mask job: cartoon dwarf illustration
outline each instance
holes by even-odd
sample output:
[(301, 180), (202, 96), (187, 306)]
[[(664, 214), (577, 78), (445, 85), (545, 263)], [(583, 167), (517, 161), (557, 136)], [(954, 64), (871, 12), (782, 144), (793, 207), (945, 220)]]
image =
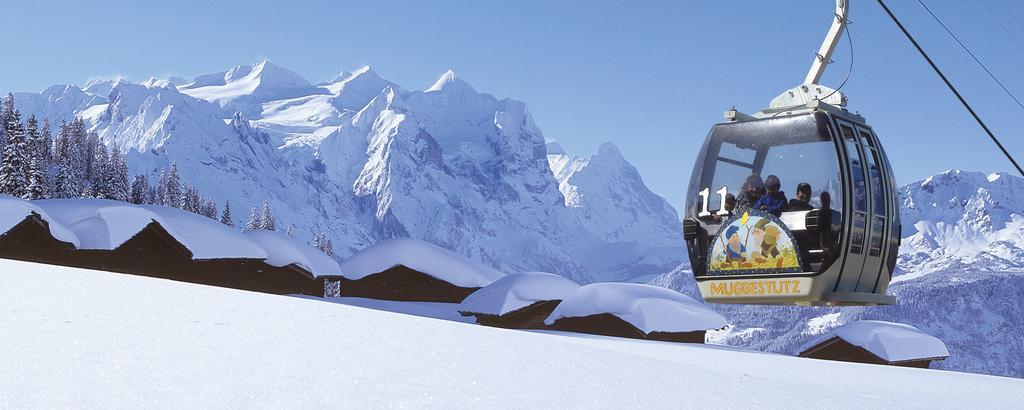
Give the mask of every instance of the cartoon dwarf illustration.
[(725, 247), (726, 259), (726, 263), (742, 262), (745, 258), (746, 246), (740, 243), (739, 228), (736, 226), (731, 226), (724, 232), (728, 242)]
[(761, 248), (764, 240), (765, 232), (764, 228), (767, 223), (767, 219), (760, 219), (750, 230), (750, 240), (748, 240), (747, 244), (752, 250), (750, 256), (755, 262), (762, 263), (766, 261), (766, 256), (761, 254)]
[(779, 237), (781, 236), (781, 231), (776, 225), (768, 225), (769, 221), (767, 219), (763, 219), (757, 223), (764, 232), (762, 243), (761, 241), (760, 252), (761, 256), (765, 258), (774, 258), (778, 257), (780, 253), (777, 247)]

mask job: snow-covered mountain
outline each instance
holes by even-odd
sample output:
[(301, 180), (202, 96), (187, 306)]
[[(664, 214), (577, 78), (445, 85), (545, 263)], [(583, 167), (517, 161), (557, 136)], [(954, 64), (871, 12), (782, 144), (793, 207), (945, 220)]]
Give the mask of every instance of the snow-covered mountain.
[[(1024, 178), (1002, 173), (989, 174), (950, 170), (901, 187), (903, 234), (898, 267), (888, 291), (899, 299), (897, 305), (877, 307), (822, 308), (714, 305), (736, 326), (713, 336), (718, 342), (758, 350), (795, 354), (803, 343), (840, 325), (856, 320), (877, 319), (911, 324), (942, 339), (948, 346), (951, 356), (933, 367), (990, 374), (1024, 377), (1024, 296), (1024, 202)], [(657, 278), (652, 283), (681, 291), (692, 296), (699, 297), (691, 272), (684, 266)]]
[(80, 116), (106, 143), (125, 151), (130, 171), (155, 176), (175, 161), (183, 178), (219, 203), (230, 200), (240, 222), (249, 208), (266, 199), (280, 220), (279, 227), (293, 225), (300, 239), (322, 231), (331, 235), (341, 258), (385, 238), (407, 236), (427, 240), (504, 270), (537, 270), (557, 272), (582, 282), (632, 278), (664, 272), (680, 263), (685, 256), (676, 210), (647, 188), (634, 167), (609, 143), (591, 158), (572, 157), (560, 151), (549, 156), (544, 137), (524, 102), (483, 94), (450, 70), (424, 90), (410, 91), (380, 77), (369, 67), (342, 73), (333, 80), (315, 85), (293, 72), (264, 61), (186, 80), (153, 78), (140, 85), (121, 79), (93, 81), (84, 89), (74, 86), (54, 86), (40, 94), (22, 93), (15, 95), (19, 110), (56, 122)]

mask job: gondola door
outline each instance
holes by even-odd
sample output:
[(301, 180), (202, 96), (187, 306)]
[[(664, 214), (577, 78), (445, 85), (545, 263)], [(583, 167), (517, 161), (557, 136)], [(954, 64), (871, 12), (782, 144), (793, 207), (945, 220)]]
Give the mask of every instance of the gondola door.
[(866, 174), (871, 212), (868, 219), (866, 241), (866, 253), (864, 265), (856, 291), (868, 293), (874, 292), (881, 276), (889, 274), (884, 268), (888, 250), (886, 243), (891, 230), (889, 204), (892, 199), (888, 197), (891, 191), (888, 185), (889, 181), (875, 138), (871, 131), (858, 125), (856, 129), (866, 166), (864, 170)]
[(871, 202), (870, 198), (869, 179), (866, 174), (864, 157), (854, 125), (838, 118), (836, 122), (846, 153), (847, 161), (849, 196), (844, 210), (849, 216), (849, 234), (846, 241), (846, 250), (841, 273), (834, 289), (837, 292), (856, 292), (861, 279), (861, 275), (867, 258), (867, 239), (869, 235), (870, 207)]

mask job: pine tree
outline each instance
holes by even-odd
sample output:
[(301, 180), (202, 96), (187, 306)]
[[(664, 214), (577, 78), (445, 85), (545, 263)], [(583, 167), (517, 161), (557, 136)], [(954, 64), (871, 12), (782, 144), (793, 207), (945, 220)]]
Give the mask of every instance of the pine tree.
[(326, 238), (323, 251), (326, 254), (331, 257), (334, 257), (335, 255), (332, 239), (328, 238)]
[(332, 257), (334, 256), (334, 251), (332, 242), (325, 233), (321, 232), (314, 235), (313, 243), (313, 247), (318, 250)]
[(91, 164), (91, 172), (89, 180), (89, 196), (104, 199), (112, 199), (111, 190), (107, 185), (109, 168), (109, 157), (107, 151), (106, 146), (101, 143), (97, 143), (92, 147), (93, 157)]
[(253, 207), (250, 214), (249, 219), (244, 229), (246, 231), (251, 231), (261, 229), (262, 223), (260, 216), (259, 207)]
[[(96, 133), (87, 133), (83, 142), (83, 147), (84, 171), (83, 176), (85, 180), (91, 182), (95, 180), (97, 171), (96, 161), (99, 157), (97, 151), (98, 147), (102, 146)], [(84, 132), (84, 122), (81, 126)]]
[(217, 210), (215, 202), (212, 200), (205, 200), (202, 206), (201, 214), (213, 220), (217, 220)]
[(150, 203), (148, 197), (150, 189), (148, 181), (146, 176), (142, 174), (135, 176), (131, 186), (131, 189), (128, 201), (133, 204), (145, 204)]
[(167, 175), (165, 171), (161, 170), (158, 177), (158, 181), (154, 197), (151, 204), (169, 206), (165, 201), (167, 197), (167, 186), (168, 180)]
[(4, 100), (2, 116), (4, 120), (4, 125), (8, 138), (2, 152), (2, 164), (0, 164), (0, 193), (17, 197), (28, 197), (28, 173), (30, 166), (30, 161), (26, 136), (26, 131), (20, 119), (20, 112), (13, 108), (14, 100), (12, 95), (8, 93), (8, 97)]
[(201, 214), (202, 201), (199, 195), (197, 187), (192, 186), (187, 186), (182, 193), (179, 208), (189, 212)]
[(235, 226), (231, 216), (230, 205), (230, 201), (225, 201), (223, 212), (220, 218), (220, 223), (228, 226), (234, 228)]
[(80, 119), (76, 119), (69, 124), (62, 124), (55, 149), (57, 170), (54, 186), (54, 198), (79, 198), (82, 194), (85, 162), (84, 153), (86, 136), (84, 122)]
[(48, 165), (43, 151), (42, 138), (38, 130), (38, 124), (35, 116), (33, 114), (28, 120), (26, 128), (26, 147), (28, 155), (27, 184), (24, 196), (25, 199), (42, 199), (46, 198), (48, 190), (47, 181)]
[(112, 151), (106, 175), (105, 185), (108, 190), (107, 194), (108, 198), (120, 201), (128, 201), (132, 192), (128, 179), (128, 169), (119, 148), (115, 146)]
[(273, 215), (270, 209), (268, 202), (264, 201), (262, 205), (261, 215), (260, 220), (260, 229), (272, 231), (276, 230), (276, 219)]
[(57, 168), (54, 160), (53, 147), (53, 143), (50, 124), (49, 120), (44, 120), (43, 126), (40, 132), (38, 148), (40, 156), (40, 160), (45, 173), (45, 177), (46, 197), (49, 198), (53, 196)]
[(163, 205), (181, 209), (182, 200), (181, 181), (177, 169), (176, 162), (172, 162), (170, 169), (166, 177)]
[(39, 138), (37, 142), (37, 149), (40, 154), (41, 159), (48, 164), (52, 161), (52, 152), (51, 127), (48, 119), (44, 119), (43, 126), (39, 133)]

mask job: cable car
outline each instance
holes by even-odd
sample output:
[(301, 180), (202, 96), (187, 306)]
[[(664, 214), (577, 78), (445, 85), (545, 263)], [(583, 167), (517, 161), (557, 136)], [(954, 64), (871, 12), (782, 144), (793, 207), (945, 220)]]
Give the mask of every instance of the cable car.
[(901, 229), (896, 187), (890, 164), (874, 131), (861, 116), (846, 110), (847, 99), (839, 91), (817, 84), (845, 27), (848, 8), (847, 0), (838, 0), (833, 24), (803, 84), (773, 99), (768, 108), (748, 116), (733, 109), (725, 112), (726, 121), (713, 126), (698, 155), (690, 181), (685, 206), (684, 237), (696, 282), (705, 301), (719, 303), (800, 305), (887, 305), (897, 301), (886, 292), (896, 261)]

